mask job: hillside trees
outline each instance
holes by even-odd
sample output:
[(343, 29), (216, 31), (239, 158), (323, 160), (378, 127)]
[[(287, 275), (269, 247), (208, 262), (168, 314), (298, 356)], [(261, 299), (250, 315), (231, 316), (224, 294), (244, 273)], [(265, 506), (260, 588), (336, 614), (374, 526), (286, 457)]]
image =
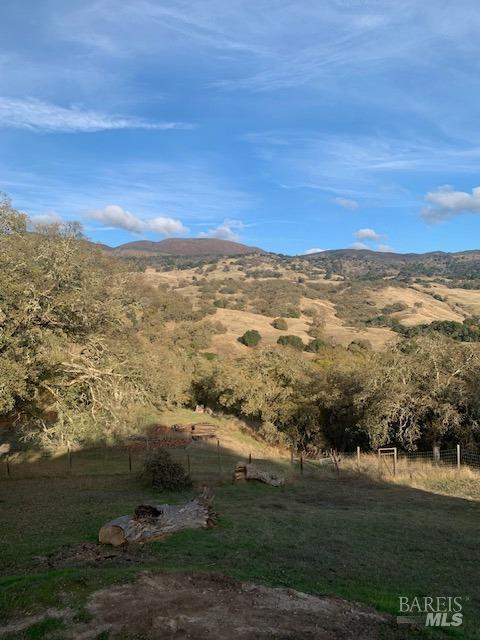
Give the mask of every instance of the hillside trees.
[(262, 433), (271, 441), (279, 441), (296, 412), (301, 401), (303, 390), (308, 381), (308, 364), (287, 351), (269, 348), (254, 351), (241, 359), (220, 362), (207, 381), (210, 397), (210, 401), (238, 415), (260, 421)]
[(0, 271), (2, 275), (0, 286), (0, 414), (21, 428), (25, 438), (43, 446), (71, 445), (89, 440), (114, 438), (124, 432), (137, 407), (187, 401), (191, 380), (187, 351), (163, 327), (172, 317), (192, 318), (192, 309), (181, 297), (142, 286), (136, 274), (128, 274), (120, 263), (86, 242), (77, 224), (47, 225), (27, 233), (27, 218), (4, 200), (0, 208)]

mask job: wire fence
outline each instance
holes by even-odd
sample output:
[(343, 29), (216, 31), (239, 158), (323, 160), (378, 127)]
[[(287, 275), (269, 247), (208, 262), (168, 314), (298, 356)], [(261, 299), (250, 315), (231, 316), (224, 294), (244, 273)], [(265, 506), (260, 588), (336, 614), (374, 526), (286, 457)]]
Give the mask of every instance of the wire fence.
[[(240, 455), (225, 448), (217, 438), (196, 439), (168, 438), (150, 438), (140, 446), (138, 441), (120, 446), (83, 448), (78, 450), (65, 450), (54, 454), (43, 452), (21, 451), (11, 450), (0, 457), (0, 479), (8, 480), (50, 477), (70, 477), (141, 474), (146, 452), (157, 449), (168, 449), (172, 458), (184, 465), (193, 479), (199, 482), (222, 482), (231, 480), (237, 462), (250, 462), (274, 473), (280, 473), (288, 480), (301, 476), (315, 476), (321, 469), (330, 468), (338, 472), (343, 468), (360, 467), (364, 461), (371, 460), (373, 452), (357, 450), (349, 452), (326, 451), (314, 456), (305, 456), (292, 453), (283, 457), (259, 457), (253, 453)], [(379, 451), (379, 468), (386, 472), (395, 472), (415, 464), (422, 463), (426, 466), (480, 469), (480, 454), (458, 446), (454, 449), (407, 452), (392, 448)]]

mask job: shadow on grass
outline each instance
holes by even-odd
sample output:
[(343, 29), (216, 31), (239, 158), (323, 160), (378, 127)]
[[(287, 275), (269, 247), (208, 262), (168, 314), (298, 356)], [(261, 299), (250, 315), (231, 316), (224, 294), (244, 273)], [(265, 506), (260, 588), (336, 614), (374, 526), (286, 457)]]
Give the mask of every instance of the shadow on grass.
[(202, 570), (228, 574), (240, 579), (275, 586), (284, 586), (316, 594), (335, 594), (361, 601), (396, 616), (399, 596), (460, 596), (464, 604), (464, 625), (454, 637), (478, 638), (477, 623), (480, 618), (478, 583), (479, 550), (478, 541), (479, 504), (469, 500), (444, 496), (376, 479), (351, 471), (335, 472), (307, 464), (303, 476), (287, 461), (264, 460), (256, 462), (287, 474), (289, 482), (284, 490), (261, 485), (231, 485), (231, 473), (239, 457), (213, 443), (204, 443), (194, 448), (175, 452), (173, 456), (188, 465), (187, 455), (191, 455), (190, 468), (196, 485), (209, 484), (215, 492), (215, 507), (219, 514), (218, 526), (211, 530), (182, 531), (163, 542), (149, 545), (149, 559), (134, 566), (76, 567), (41, 571), (35, 557), (53, 553), (64, 545), (96, 541), (99, 527), (113, 517), (132, 512), (136, 504), (182, 501), (191, 494), (166, 494), (143, 488), (136, 478), (137, 467), (109, 472), (100, 460), (85, 460), (85, 470), (98, 463), (92, 476), (72, 472), (70, 476), (11, 480), (0, 483), (2, 506), (2, 560), (5, 578), (0, 579), (0, 601), (4, 616), (26, 609), (56, 604), (61, 594), (66, 604), (80, 608), (90, 592), (107, 584), (132, 579), (141, 570)]

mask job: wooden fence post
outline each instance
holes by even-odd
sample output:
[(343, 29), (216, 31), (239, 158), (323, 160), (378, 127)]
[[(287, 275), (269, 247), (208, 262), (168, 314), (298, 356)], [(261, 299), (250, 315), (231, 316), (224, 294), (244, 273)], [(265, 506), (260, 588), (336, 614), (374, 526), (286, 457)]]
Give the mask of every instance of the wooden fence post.
[(460, 469), (461, 463), (461, 453), (460, 444), (457, 444), (456, 451), (457, 449), (457, 469)]
[(249, 464), (251, 464), (252, 460), (252, 455), (253, 454), (249, 453)]
[(9, 459), (9, 455), (7, 452), (6, 457), (6, 467), (7, 477), (10, 477), (10, 468)]
[(397, 447), (395, 447), (394, 450), (393, 470), (393, 475), (396, 476), (397, 470)]
[(303, 461), (303, 454), (301, 454), (300, 457), (300, 472), (303, 477), (304, 470)]
[(359, 467), (360, 463), (360, 446), (357, 446), (357, 464)]
[(132, 470), (132, 461), (131, 452), (129, 449), (128, 456), (128, 460), (129, 472), (133, 471)]

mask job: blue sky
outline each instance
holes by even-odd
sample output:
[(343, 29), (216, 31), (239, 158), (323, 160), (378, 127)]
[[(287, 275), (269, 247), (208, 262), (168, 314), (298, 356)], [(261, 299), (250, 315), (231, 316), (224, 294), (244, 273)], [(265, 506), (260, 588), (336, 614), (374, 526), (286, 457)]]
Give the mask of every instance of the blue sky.
[(15, 206), (29, 213), (34, 221), (80, 219), (89, 238), (113, 245), (140, 238), (158, 240), (169, 236), (237, 239), (273, 251), (294, 254), (317, 248), (364, 247), (402, 252), (480, 248), (480, 39), (480, 6), (471, 0), (324, 0), (320, 2), (277, 0), (41, 0), (1, 0), (0, 15), (0, 189), (10, 194)]

